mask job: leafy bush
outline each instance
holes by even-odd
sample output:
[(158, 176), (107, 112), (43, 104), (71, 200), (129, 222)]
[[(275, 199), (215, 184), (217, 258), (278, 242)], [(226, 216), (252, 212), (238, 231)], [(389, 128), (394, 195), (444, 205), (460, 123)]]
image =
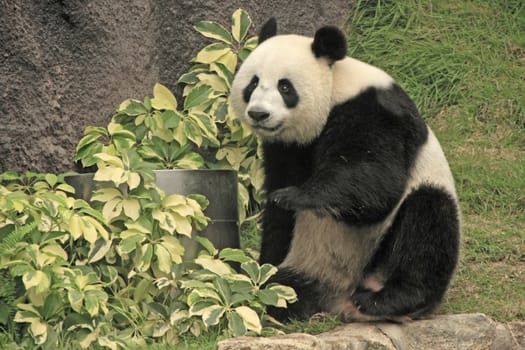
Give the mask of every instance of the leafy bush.
[(232, 34), (216, 22), (201, 22), (195, 26), (201, 34), (221, 41), (204, 48), (194, 60), (197, 64), (180, 79), (186, 84), (182, 109), (177, 109), (177, 100), (167, 88), (159, 84), (155, 85), (152, 98), (124, 101), (118, 108), (107, 128), (88, 127), (77, 147), (76, 159), (86, 166), (97, 165), (94, 179), (99, 184), (89, 203), (73, 197), (74, 189), (64, 181), (68, 174), (0, 173), (0, 281), (7, 281), (7, 287), (0, 287), (0, 309), (12, 317), (0, 317), (4, 336), (0, 337), (1, 347), (40, 347), (44, 349), (68, 346), (75, 348), (97, 347), (114, 349), (140, 346), (154, 342), (176, 343), (180, 335), (191, 334), (196, 336), (211, 329), (218, 330), (225, 336), (272, 333), (275, 322), (264, 313), (268, 305), (283, 307), (297, 298), (291, 288), (266, 282), (278, 270), (269, 264), (259, 265), (251, 255), (238, 249), (225, 249), (219, 252), (207, 239), (196, 237), (203, 249), (196, 258), (185, 257), (180, 238), (206, 227), (208, 220), (203, 211), (209, 203), (202, 195), (167, 195), (156, 186), (153, 170), (163, 168), (233, 168), (240, 171), (241, 202), (246, 209), (257, 206), (261, 187), (260, 159), (257, 154), (257, 140), (240, 124), (232, 118), (228, 101), (229, 89), (238, 59), (244, 58), (255, 45), (255, 38), (245, 39), (251, 20), (243, 10), (237, 10), (233, 15)]

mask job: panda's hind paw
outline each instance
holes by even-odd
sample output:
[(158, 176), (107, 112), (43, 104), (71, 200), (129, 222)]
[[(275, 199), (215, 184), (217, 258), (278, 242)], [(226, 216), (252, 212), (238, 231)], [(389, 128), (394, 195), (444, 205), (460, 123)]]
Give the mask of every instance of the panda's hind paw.
[(355, 306), (360, 312), (367, 313), (375, 313), (377, 306), (378, 306), (377, 301), (377, 292), (372, 291), (362, 289), (364, 290), (358, 290), (352, 297), (352, 301)]

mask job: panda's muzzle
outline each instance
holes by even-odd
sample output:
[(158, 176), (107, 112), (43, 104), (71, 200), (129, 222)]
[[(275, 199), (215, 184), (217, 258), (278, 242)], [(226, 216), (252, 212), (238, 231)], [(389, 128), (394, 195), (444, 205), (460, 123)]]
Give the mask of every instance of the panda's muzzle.
[(255, 111), (251, 110), (247, 112), (247, 113), (251, 119), (252, 119), (257, 122), (261, 122), (267, 119), (270, 115), (270, 113), (262, 111)]

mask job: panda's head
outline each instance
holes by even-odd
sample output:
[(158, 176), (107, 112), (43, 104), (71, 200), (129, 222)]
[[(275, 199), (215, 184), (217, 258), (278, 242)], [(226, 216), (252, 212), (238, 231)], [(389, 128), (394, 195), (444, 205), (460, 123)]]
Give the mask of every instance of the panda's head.
[(291, 143), (307, 144), (318, 136), (325, 124), (331, 107), (332, 87), (332, 66), (335, 61), (343, 59), (346, 55), (346, 39), (342, 32), (335, 27), (327, 26), (317, 30), (314, 39), (297, 35), (276, 35), (276, 22), (271, 18), (262, 28), (259, 37), (259, 45), (248, 57), (239, 69), (232, 85), (231, 96), (232, 105), (235, 115), (249, 125), (255, 133), (266, 139)]

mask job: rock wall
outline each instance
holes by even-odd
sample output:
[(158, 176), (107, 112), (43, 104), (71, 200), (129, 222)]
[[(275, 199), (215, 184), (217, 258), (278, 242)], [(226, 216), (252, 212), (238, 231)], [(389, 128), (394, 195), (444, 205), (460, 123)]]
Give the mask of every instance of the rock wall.
[(355, 323), (346, 325), (325, 333), (314, 335), (296, 333), (283, 336), (266, 338), (244, 337), (230, 339), (219, 342), (217, 350), (344, 350), (362, 350), (366, 349), (385, 350), (525, 350), (525, 322), (516, 322), (508, 324), (497, 323), (482, 314), (460, 314), (458, 315), (437, 316), (433, 319), (416, 321), (402, 325), (387, 323)]
[(103, 0), (0, 0), (0, 146), (0, 172), (11, 170), (19, 171), (60, 172), (74, 169), (72, 158), (75, 146), (87, 125), (105, 126), (117, 105), (126, 98), (141, 98), (150, 94), (154, 83), (158, 81), (175, 90), (178, 77), (190, 67), (189, 60), (207, 43), (191, 26), (202, 20), (216, 20), (228, 26), (234, 10), (241, 7), (249, 11), (256, 26), (260, 26), (269, 16), (277, 17), (281, 33), (291, 32), (312, 35), (316, 27), (325, 24), (343, 25), (350, 15), (352, 0), (303, 0), (274, 1), (139, 0), (119, 1)]

